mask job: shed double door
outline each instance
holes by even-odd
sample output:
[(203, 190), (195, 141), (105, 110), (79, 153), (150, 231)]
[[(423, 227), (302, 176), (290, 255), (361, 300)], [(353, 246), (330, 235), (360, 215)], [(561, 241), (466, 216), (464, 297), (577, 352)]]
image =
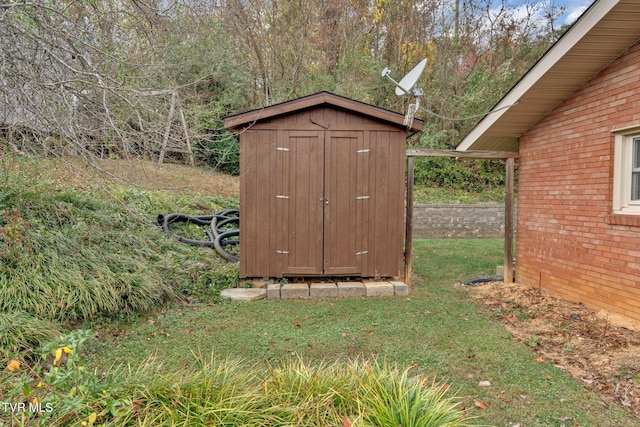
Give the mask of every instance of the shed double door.
[(362, 228), (369, 204), (367, 167), (370, 150), (364, 147), (364, 133), (360, 131), (292, 131), (285, 131), (284, 146), (277, 149), (279, 175), (276, 187), (277, 213), (282, 222), (277, 244), (283, 263), (283, 275), (357, 275), (361, 273), (360, 257), (366, 253), (364, 234)]

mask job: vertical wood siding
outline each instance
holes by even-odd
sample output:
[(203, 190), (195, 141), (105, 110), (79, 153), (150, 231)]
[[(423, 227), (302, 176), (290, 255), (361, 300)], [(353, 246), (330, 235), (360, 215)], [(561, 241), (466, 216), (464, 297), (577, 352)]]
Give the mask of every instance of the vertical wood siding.
[[(404, 165), (405, 153), (403, 136), (401, 132), (379, 131), (372, 131), (369, 136), (372, 153), (372, 160), (369, 166), (369, 181), (370, 193), (374, 195), (369, 211), (369, 255), (368, 276), (399, 276), (402, 270), (404, 227)], [(403, 174), (397, 174), (400, 169)]]
[(278, 261), (275, 256), (276, 252), (276, 242), (275, 237), (278, 233), (278, 222), (279, 216), (276, 194), (278, 175), (271, 173), (278, 168), (276, 154), (277, 131), (249, 130), (241, 135), (240, 142), (241, 157), (240, 204), (241, 209), (240, 222), (240, 273), (243, 277), (254, 272), (261, 272), (260, 275), (269, 276), (278, 269)]
[(271, 173), (284, 175), (282, 181), (289, 181), (282, 190), (278, 202), (283, 205), (286, 212), (284, 216), (282, 233), (284, 238), (283, 257), (286, 261), (286, 267), (282, 273), (293, 275), (314, 275), (322, 273), (323, 185), (324, 151), (324, 133), (317, 131), (284, 131), (284, 146), (291, 151), (281, 151), (282, 155), (290, 158), (287, 169), (280, 167)]
[(242, 277), (274, 277), (323, 275), (377, 277), (396, 277), (402, 275), (403, 263), (404, 220), (405, 133), (402, 129), (334, 108), (318, 108), (298, 112), (257, 124), (241, 135), (241, 232), (240, 273)]
[(324, 230), (324, 266), (326, 274), (356, 275), (361, 273), (360, 257), (357, 253), (363, 251), (357, 246), (361, 240), (362, 229), (358, 221), (358, 212), (363, 210), (368, 201), (368, 195), (358, 194), (358, 180), (362, 179), (358, 167), (358, 157), (367, 157), (368, 152), (357, 153), (359, 149), (363, 144), (363, 131), (333, 131), (328, 133), (325, 148), (325, 183)]

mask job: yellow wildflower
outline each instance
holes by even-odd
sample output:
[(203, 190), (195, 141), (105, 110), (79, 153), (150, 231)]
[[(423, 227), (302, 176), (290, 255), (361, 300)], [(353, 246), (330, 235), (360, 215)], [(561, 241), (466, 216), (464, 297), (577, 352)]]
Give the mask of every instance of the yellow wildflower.
[(93, 412), (89, 415), (88, 421), (82, 421), (81, 424), (83, 426), (93, 426), (97, 419), (97, 413)]
[(36, 404), (40, 401), (39, 398), (34, 396), (29, 399), (29, 402), (32, 404)]
[(21, 365), (20, 362), (14, 359), (9, 362), (7, 366), (7, 369), (11, 372), (18, 370), (19, 370)]
[(57, 348), (55, 353), (55, 357), (53, 363), (53, 365), (57, 365), (60, 360), (62, 356), (62, 348)]
[(61, 349), (67, 354), (70, 354), (72, 351), (69, 347), (65, 346)]

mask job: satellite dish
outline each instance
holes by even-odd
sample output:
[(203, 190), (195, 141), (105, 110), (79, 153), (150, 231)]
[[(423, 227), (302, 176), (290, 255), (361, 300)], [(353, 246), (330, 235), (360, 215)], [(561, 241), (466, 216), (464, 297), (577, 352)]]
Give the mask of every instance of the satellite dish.
[(389, 76), (390, 70), (386, 67), (382, 72), (382, 76), (386, 78), (390, 81), (395, 84), (396, 88), (395, 93), (399, 96), (407, 94), (415, 96), (422, 96), (423, 92), (420, 88), (416, 87), (416, 85), (426, 66), (427, 61), (426, 57), (398, 82)]
[(420, 98), (423, 94), (422, 89), (416, 86), (425, 68), (427, 61), (426, 57), (418, 64), (398, 82), (389, 76), (390, 70), (386, 67), (382, 72), (382, 76), (392, 82), (396, 87), (395, 91), (396, 95), (401, 96), (406, 94), (414, 96), (415, 104), (410, 105), (404, 122), (407, 127), (411, 127), (414, 116), (420, 105)]

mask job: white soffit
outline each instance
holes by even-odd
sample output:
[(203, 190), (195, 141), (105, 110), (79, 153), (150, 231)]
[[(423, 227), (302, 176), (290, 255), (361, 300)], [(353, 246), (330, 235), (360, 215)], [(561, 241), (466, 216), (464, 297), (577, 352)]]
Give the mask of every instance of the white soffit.
[(597, 0), (582, 16), (541, 58), (496, 105), (494, 110), (513, 104), (515, 105), (487, 116), (478, 123), (456, 148), (458, 151), (481, 150), (517, 151), (518, 138), (547, 114), (640, 39), (640, 0)]

